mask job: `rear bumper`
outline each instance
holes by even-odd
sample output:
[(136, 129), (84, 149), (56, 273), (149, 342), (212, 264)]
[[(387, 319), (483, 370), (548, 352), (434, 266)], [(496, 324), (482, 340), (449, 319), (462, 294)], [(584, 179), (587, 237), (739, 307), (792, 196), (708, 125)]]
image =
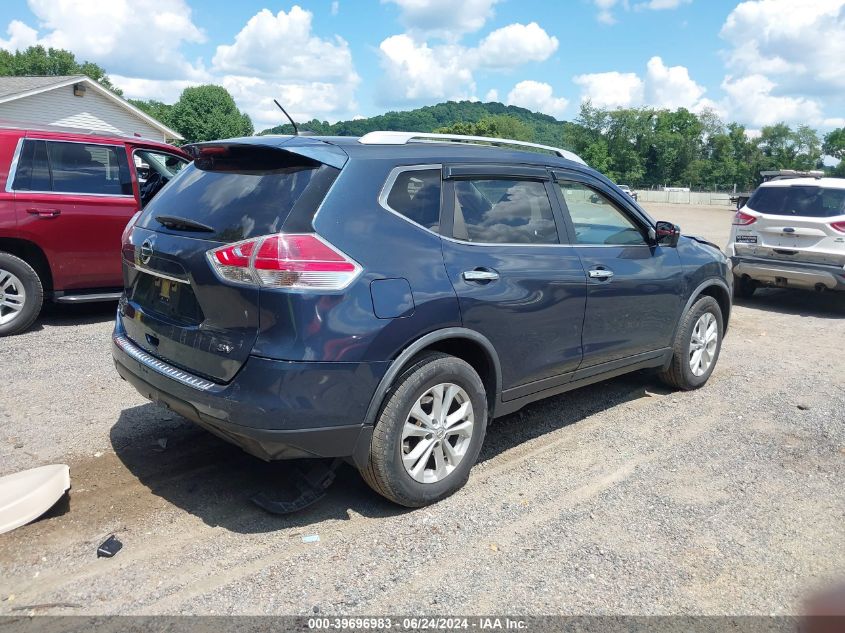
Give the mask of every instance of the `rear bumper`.
[(116, 329), (112, 349), (115, 365), (120, 376), (134, 386), (141, 395), (170, 409), (250, 453), (265, 460), (289, 459), (306, 457), (351, 458), (357, 463), (365, 459), (372, 430), (363, 423), (368, 406), (380, 380), (390, 363), (346, 363), (290, 362), (251, 357), (232, 381), (225, 385), (216, 384), (173, 367), (147, 354)]
[(845, 268), (831, 265), (784, 261), (749, 257), (733, 256), (731, 258), (734, 274), (739, 277), (746, 276), (763, 284), (780, 287), (790, 287), (808, 289), (815, 289), (820, 285), (829, 290), (845, 290)]

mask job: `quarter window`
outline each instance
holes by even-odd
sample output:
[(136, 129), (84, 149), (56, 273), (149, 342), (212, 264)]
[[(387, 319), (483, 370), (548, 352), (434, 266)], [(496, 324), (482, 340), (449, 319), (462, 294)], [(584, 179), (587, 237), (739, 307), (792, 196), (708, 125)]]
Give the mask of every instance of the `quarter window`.
[(453, 236), (464, 241), (487, 243), (510, 243), (553, 244), (560, 242), (550, 202), (543, 183), (535, 181), (504, 179), (455, 180), (455, 204)]
[(639, 245), (647, 243), (641, 231), (631, 219), (603, 195), (592, 189), (581, 184), (572, 182), (561, 182), (559, 187), (575, 228), (575, 242), (579, 244), (600, 245)]
[(126, 154), (124, 147), (66, 142), (52, 142), (48, 141), (46, 145), (52, 179), (52, 191), (68, 193), (109, 195), (133, 195)]
[(399, 173), (388, 195), (386, 202), (391, 209), (418, 224), (433, 231), (437, 231), (439, 227), (441, 192), (441, 175), (439, 169), (427, 169), (425, 170), (408, 170)]

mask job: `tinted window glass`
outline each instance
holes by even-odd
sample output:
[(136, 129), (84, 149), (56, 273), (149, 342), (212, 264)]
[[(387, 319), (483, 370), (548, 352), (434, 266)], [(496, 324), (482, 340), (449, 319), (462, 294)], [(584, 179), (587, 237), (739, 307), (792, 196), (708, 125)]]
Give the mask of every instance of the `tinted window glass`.
[(814, 186), (790, 186), (786, 187), (759, 187), (747, 204), (749, 208), (760, 213), (779, 215), (814, 217), (831, 217), (845, 214), (845, 190), (839, 189), (830, 189)]
[(338, 170), (285, 151), (252, 147), (241, 148), (233, 147), (224, 154), (198, 158), (179, 172), (148, 204), (138, 222), (139, 226), (165, 232), (170, 232), (154, 219), (158, 215), (168, 215), (196, 221), (214, 227), (216, 234), (204, 233), (203, 238), (228, 242), (280, 232), (296, 203), (301, 199), (307, 206), (308, 225)]
[(47, 157), (46, 145), (44, 141), (38, 141), (26, 140), (23, 144), (19, 158), (13, 188), (22, 191), (51, 191), (50, 176)]
[(634, 222), (603, 195), (586, 186), (572, 182), (562, 182), (559, 186), (574, 226), (576, 243), (598, 245), (631, 245), (646, 244), (645, 238)]
[(439, 228), (441, 189), (441, 176), (439, 168), (430, 170), (412, 170), (401, 172), (396, 179), (387, 198), (387, 204), (390, 208), (418, 224), (435, 231)]
[(458, 239), (473, 242), (500, 243), (525, 243), (550, 244), (559, 242), (557, 230), (549, 200), (543, 182), (499, 179), (455, 180), (455, 207), (453, 236)]
[(133, 195), (125, 149), (121, 146), (110, 146), (80, 143), (47, 141), (47, 149), (52, 177), (52, 192), (110, 195)]

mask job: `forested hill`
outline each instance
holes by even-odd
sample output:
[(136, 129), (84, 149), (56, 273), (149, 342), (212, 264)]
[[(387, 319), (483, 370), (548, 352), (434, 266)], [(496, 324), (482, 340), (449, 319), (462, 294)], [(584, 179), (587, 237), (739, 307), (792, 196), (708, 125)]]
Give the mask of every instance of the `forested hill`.
[[(566, 135), (567, 128), (576, 126), (572, 123), (559, 121), (552, 117), (515, 106), (507, 106), (501, 103), (493, 102), (487, 103), (464, 101), (458, 102), (450, 101), (407, 111), (391, 112), (373, 117), (355, 120), (343, 121), (333, 124), (315, 119), (308, 122), (299, 124), (300, 129), (323, 135), (360, 136), (372, 131), (384, 130), (430, 132), (459, 123), (475, 123), (492, 117), (507, 116), (516, 119), (530, 127), (531, 141), (559, 147)], [(292, 127), (288, 124), (264, 130), (260, 134), (292, 134)]]

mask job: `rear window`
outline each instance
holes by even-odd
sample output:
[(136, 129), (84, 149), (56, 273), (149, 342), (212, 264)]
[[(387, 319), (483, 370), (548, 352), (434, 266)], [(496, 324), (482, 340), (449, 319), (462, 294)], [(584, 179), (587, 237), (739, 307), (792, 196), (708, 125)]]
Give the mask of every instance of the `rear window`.
[(831, 217), (845, 214), (845, 189), (833, 189), (814, 186), (790, 186), (786, 187), (759, 187), (747, 204), (749, 208), (759, 213), (777, 215), (813, 217)]
[[(214, 228), (214, 233), (196, 233), (199, 238), (230, 242), (287, 230), (308, 231), (314, 214), (339, 170), (289, 152), (266, 148), (228, 146), (216, 154), (200, 155), (194, 162), (180, 171), (152, 200), (139, 220), (138, 225), (156, 231), (185, 234), (176, 229), (168, 229), (156, 220), (156, 216), (168, 216), (190, 220)], [(285, 225), (293, 220), (297, 221), (294, 228)]]

